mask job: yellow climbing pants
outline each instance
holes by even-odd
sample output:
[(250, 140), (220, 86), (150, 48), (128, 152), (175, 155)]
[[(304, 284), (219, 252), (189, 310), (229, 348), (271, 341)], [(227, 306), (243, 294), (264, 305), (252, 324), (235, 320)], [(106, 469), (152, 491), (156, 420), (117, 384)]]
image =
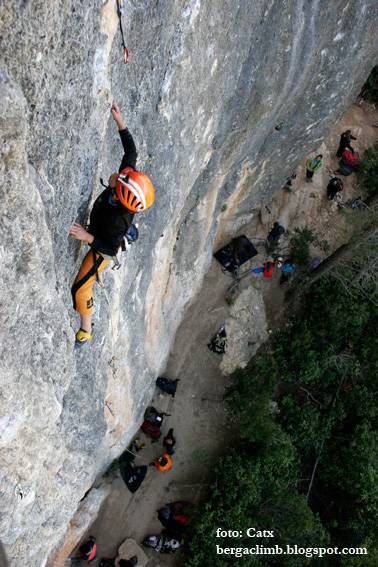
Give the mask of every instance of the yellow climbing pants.
[(93, 285), (97, 279), (97, 275), (103, 271), (110, 261), (100, 254), (91, 250), (85, 255), (85, 257), (71, 289), (74, 309), (81, 315), (87, 315), (92, 313), (93, 307)]

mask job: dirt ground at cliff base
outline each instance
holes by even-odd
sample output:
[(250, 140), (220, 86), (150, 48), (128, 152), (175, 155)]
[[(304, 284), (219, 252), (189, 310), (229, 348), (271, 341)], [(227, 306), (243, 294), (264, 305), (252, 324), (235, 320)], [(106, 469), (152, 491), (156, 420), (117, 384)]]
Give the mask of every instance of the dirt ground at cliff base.
[[(156, 510), (167, 502), (184, 499), (197, 503), (205, 494), (213, 473), (213, 466), (228, 445), (232, 445), (234, 430), (222, 397), (232, 378), (222, 375), (219, 366), (221, 357), (209, 351), (206, 344), (228, 315), (229, 307), (225, 300), (227, 290), (232, 283), (232, 279), (221, 272), (220, 266), (214, 260), (204, 280), (201, 291), (189, 309), (178, 331), (174, 347), (169, 358), (165, 375), (171, 378), (181, 378), (175, 399), (156, 392), (150, 404), (172, 415), (164, 419), (163, 432), (173, 426), (177, 440), (177, 453), (173, 456), (174, 466), (170, 472), (160, 475), (150, 466), (145, 481), (135, 495), (130, 494), (119, 476), (113, 480), (111, 493), (102, 506), (98, 517), (88, 532), (97, 538), (99, 557), (115, 557), (119, 546), (128, 537), (140, 542), (147, 534), (161, 533), (162, 525), (157, 521)], [(278, 220), (291, 232), (296, 227), (308, 226), (329, 242), (331, 252), (344, 243), (348, 230), (348, 221), (326, 197), (326, 187), (331, 173), (337, 169), (336, 153), (340, 133), (349, 128), (358, 139), (354, 146), (361, 152), (377, 140), (378, 113), (367, 104), (353, 106), (337, 125), (328, 139), (313, 151), (324, 155), (325, 165), (315, 176), (312, 185), (305, 182), (305, 159), (299, 168), (291, 192), (283, 190), (277, 193), (267, 209), (263, 207), (253, 223), (242, 231), (254, 241), (265, 238), (274, 221)], [(271, 281), (263, 281), (247, 276), (240, 286), (254, 285), (263, 293), (269, 330), (282, 324), (285, 288), (279, 286), (279, 273), (275, 273)], [(147, 446), (137, 455), (136, 464), (147, 464), (162, 452), (161, 443), (151, 443), (142, 433), (137, 435)], [(182, 559), (179, 552), (174, 556), (160, 555), (152, 550), (145, 550), (149, 560), (148, 567), (181, 565)], [(344, 200), (357, 195), (356, 175), (342, 179), (345, 185)], [(254, 258), (252, 265), (260, 265), (267, 258), (264, 247), (259, 245), (259, 256)]]
[[(180, 380), (175, 398), (156, 392), (150, 405), (173, 415), (164, 419), (163, 429), (164, 433), (172, 426), (177, 440), (177, 451), (173, 457), (174, 467), (169, 473), (161, 474), (149, 467), (146, 479), (134, 496), (130, 494), (122, 480), (118, 478), (113, 482), (112, 493), (102, 507), (99, 517), (89, 531), (96, 537), (103, 557), (115, 557), (119, 546), (127, 536), (139, 542), (147, 535), (161, 532), (161, 526), (154, 512), (166, 502), (182, 499), (198, 502), (206, 489), (214, 464), (232, 438), (232, 429), (223, 400), (224, 391), (230, 379), (221, 375), (219, 368), (220, 357), (207, 349), (209, 338), (226, 317), (228, 307), (223, 298), (232, 280), (221, 272), (219, 266), (214, 261), (202, 287), (206, 291), (198, 297), (181, 326), (167, 366), (166, 375)], [(136, 458), (136, 464), (147, 464), (163, 452), (161, 443), (153, 443), (142, 432), (137, 436), (147, 444)], [(178, 560), (178, 556), (162, 556), (151, 550), (146, 550), (150, 560), (149, 565), (173, 565)]]

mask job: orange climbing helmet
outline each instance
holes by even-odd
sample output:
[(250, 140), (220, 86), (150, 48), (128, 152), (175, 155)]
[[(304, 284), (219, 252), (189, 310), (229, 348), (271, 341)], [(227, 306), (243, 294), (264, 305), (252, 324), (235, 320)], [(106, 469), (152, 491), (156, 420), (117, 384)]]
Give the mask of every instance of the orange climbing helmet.
[(149, 177), (144, 173), (136, 171), (130, 167), (127, 167), (120, 172), (116, 184), (116, 194), (123, 206), (127, 208), (130, 212), (135, 213), (142, 212), (152, 206), (154, 199), (154, 187)]

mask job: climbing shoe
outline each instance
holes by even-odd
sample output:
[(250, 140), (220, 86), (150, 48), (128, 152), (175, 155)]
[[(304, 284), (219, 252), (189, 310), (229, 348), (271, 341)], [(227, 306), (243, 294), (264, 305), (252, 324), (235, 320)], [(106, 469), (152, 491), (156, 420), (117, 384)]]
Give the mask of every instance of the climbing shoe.
[(93, 335), (81, 328), (77, 331), (75, 338), (75, 347), (80, 347), (87, 343), (91, 341), (93, 337)]

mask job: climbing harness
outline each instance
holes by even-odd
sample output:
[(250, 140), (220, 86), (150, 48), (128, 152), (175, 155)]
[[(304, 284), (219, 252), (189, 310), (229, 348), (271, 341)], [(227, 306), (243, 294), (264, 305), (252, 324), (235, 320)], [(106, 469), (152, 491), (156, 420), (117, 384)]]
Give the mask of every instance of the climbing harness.
[(128, 62), (129, 56), (129, 52), (126, 46), (125, 41), (122, 24), (122, 20), (123, 4), (122, 0), (117, 0), (117, 12), (118, 16), (121, 35), (123, 51), (124, 61), (125, 64), (129, 63)]
[[(138, 240), (139, 234), (138, 227), (138, 223), (134, 224), (131, 224), (128, 229), (124, 237), (123, 241), (121, 245), (121, 249), (124, 253), (129, 249), (132, 243)], [(112, 270), (117, 271), (120, 269), (121, 265), (117, 255), (112, 256), (113, 263)]]

